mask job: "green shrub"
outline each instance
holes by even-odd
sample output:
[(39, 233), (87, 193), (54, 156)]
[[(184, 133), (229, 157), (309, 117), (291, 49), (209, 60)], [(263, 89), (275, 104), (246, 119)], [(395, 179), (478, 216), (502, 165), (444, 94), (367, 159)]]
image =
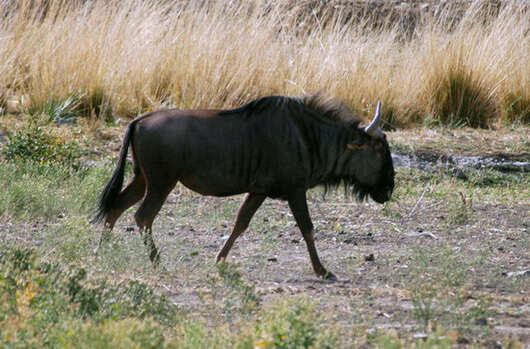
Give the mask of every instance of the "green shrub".
[(20, 160), (31, 161), (41, 163), (58, 163), (67, 166), (79, 168), (79, 159), (81, 155), (80, 147), (74, 142), (67, 142), (59, 137), (48, 134), (41, 127), (33, 125), (17, 131), (8, 135), (8, 141), (2, 149), (2, 153), (7, 160), (13, 161)]
[[(105, 279), (94, 279), (89, 276), (85, 269), (74, 266), (63, 268), (57, 264), (38, 262), (35, 254), (31, 249), (2, 246), (2, 254), (0, 265), (0, 346), (18, 347), (37, 346), (56, 346), (60, 344), (75, 347), (75, 340), (89, 340), (95, 345), (102, 343), (114, 343), (117, 339), (122, 348), (126, 343), (137, 341), (141, 347), (157, 347), (163, 339), (162, 328), (174, 326), (179, 319), (176, 307), (164, 297), (158, 295), (148, 286), (137, 281), (125, 281), (117, 285), (110, 283)], [(102, 337), (95, 336), (98, 330), (102, 331)], [(131, 326), (125, 331), (127, 327), (127, 323)], [(87, 347), (91, 346), (89, 341)]]
[(217, 275), (210, 276), (207, 280), (209, 288), (209, 294), (202, 294), (201, 296), (206, 305), (215, 308), (220, 308), (221, 312), (226, 318), (227, 322), (232, 322), (240, 316), (248, 317), (254, 313), (260, 306), (261, 300), (255, 290), (254, 286), (244, 281), (241, 274), (236, 265), (225, 263), (220, 263), (216, 265), (217, 271)]
[(336, 338), (334, 334), (322, 328), (323, 321), (317, 314), (314, 307), (306, 300), (298, 299), (292, 303), (280, 302), (274, 305), (271, 310), (262, 315), (263, 320), (260, 320), (257, 324), (256, 333), (258, 337), (254, 347), (263, 348), (291, 349), (300, 348), (332, 348), (336, 347)]

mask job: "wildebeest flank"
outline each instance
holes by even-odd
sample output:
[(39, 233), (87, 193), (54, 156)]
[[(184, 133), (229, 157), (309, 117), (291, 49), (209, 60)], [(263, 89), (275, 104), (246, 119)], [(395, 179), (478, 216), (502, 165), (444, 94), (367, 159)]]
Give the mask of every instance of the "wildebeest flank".
[[(380, 204), (390, 199), (394, 185), (394, 169), (386, 137), (379, 127), (381, 112), (379, 102), (373, 121), (365, 128), (359, 127), (360, 119), (356, 118), (343, 106), (317, 95), (298, 98), (274, 96), (261, 98), (234, 110), (162, 110), (136, 117), (127, 128), (116, 169), (102, 193), (96, 218), (104, 221), (110, 231), (122, 213), (143, 198), (143, 200), (134, 217), (149, 251), (151, 262), (158, 263), (159, 253), (153, 241), (151, 229), (153, 221), (170, 192), (178, 182), (203, 195), (224, 196), (248, 193), (238, 213), (233, 231), (217, 256), (217, 262), (225, 260), (234, 242), (246, 229), (253, 215), (267, 197), (287, 200), (290, 208), (306, 242), (313, 268), (317, 275), (324, 278), (335, 278), (321, 264), (314, 244), (313, 228), (306, 201), (306, 190), (317, 185), (336, 186), (343, 183), (360, 201), (369, 196)], [(131, 145), (135, 176), (125, 189), (121, 192), (127, 153)], [(99, 247), (105, 235), (105, 230), (101, 237)]]

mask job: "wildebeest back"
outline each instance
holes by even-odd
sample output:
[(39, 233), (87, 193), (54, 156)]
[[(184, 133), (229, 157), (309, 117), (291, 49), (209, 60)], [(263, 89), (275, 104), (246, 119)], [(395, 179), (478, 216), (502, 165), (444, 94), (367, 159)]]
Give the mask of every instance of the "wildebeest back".
[[(307, 182), (310, 176), (307, 160), (309, 149), (295, 120), (290, 115), (288, 108), (272, 113), (250, 106), (229, 112), (207, 111), (181, 111), (173, 110), (148, 116), (137, 123), (132, 148), (138, 146), (143, 149), (141, 163), (155, 163), (164, 166), (170, 177), (178, 177), (183, 184), (193, 190), (205, 195), (225, 196), (248, 192), (262, 193), (272, 197), (280, 196), (294, 186)], [(164, 149), (164, 153), (156, 152), (156, 149)]]

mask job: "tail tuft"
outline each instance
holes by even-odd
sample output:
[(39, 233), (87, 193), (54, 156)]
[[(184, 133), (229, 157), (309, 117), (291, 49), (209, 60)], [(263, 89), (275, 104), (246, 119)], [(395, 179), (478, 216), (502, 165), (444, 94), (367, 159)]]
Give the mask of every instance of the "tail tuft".
[(111, 178), (102, 192), (100, 197), (98, 207), (94, 216), (91, 221), (95, 223), (103, 221), (114, 207), (123, 185), (125, 167), (127, 154), (134, 125), (133, 121), (128, 127), (124, 136), (123, 143), (120, 152), (120, 156), (116, 167)]

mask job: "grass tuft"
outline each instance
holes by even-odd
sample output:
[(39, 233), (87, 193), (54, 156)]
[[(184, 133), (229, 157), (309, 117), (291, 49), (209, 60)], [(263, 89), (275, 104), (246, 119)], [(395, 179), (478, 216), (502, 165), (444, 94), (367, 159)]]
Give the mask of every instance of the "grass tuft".
[(449, 67), (446, 71), (442, 71), (440, 76), (433, 77), (435, 81), (438, 81), (438, 85), (433, 88), (433, 95), (431, 107), (431, 113), (440, 125), (448, 125), (452, 127), (460, 127), (467, 126), (485, 128), (491, 125), (497, 115), (497, 108), (495, 102), (490, 95), (486, 83), (481, 82), (472, 71), (467, 71), (462, 67)]

